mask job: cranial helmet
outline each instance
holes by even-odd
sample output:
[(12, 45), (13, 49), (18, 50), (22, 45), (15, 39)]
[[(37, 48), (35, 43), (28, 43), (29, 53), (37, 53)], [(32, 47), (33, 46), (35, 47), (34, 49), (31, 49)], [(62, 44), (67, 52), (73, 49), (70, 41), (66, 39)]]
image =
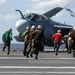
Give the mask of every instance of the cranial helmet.
[(12, 28), (8, 28), (8, 31), (12, 31)]
[(60, 29), (56, 32), (61, 33), (62, 31)]
[(42, 26), (40, 25), (38, 25), (38, 29), (42, 29)]
[(35, 29), (35, 28), (34, 24), (31, 28), (31, 29)]
[(30, 29), (29, 25), (28, 27), (27, 25), (26, 30)]
[(72, 29), (75, 30), (75, 27)]

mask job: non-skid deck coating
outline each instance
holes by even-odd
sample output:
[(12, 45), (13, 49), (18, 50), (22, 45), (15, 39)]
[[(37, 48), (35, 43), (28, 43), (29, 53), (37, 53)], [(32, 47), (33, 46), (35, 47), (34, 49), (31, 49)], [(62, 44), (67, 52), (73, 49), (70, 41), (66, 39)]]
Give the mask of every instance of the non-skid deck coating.
[(31, 58), (27, 58), (24, 56), (23, 55), (22, 51), (11, 51), (9, 56), (8, 54), (7, 56), (7, 51), (4, 52), (0, 51), (0, 75), (75, 75), (75, 58), (71, 56), (73, 55), (71, 54), (66, 53), (68, 52), (58, 52), (58, 56), (56, 56), (54, 52), (40, 52), (37, 61), (35, 58), (35, 54), (33, 58), (29, 57)]

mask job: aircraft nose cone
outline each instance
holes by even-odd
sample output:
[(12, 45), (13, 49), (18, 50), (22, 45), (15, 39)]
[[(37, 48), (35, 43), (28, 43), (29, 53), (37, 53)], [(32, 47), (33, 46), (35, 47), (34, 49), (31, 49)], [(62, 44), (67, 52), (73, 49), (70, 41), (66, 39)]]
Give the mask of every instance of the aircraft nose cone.
[(26, 27), (30, 25), (28, 21), (26, 20), (22, 20), (24, 19), (17, 21), (16, 24), (16, 29), (21, 33), (23, 33), (25, 31)]

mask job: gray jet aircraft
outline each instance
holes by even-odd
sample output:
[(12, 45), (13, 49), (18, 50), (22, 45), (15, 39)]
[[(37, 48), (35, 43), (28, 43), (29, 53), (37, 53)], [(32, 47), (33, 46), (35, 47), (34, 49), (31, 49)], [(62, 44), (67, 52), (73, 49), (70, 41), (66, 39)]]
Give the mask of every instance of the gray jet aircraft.
[(22, 42), (24, 41), (22, 37), (21, 36), (21, 35), (25, 30), (27, 26), (31, 26), (30, 27), (33, 25), (38, 26), (36, 25), (41, 25), (44, 31), (45, 41), (45, 45), (49, 46), (53, 46), (52, 37), (53, 34), (57, 32), (58, 29), (61, 29), (62, 31), (63, 36), (67, 35), (71, 28), (72, 30), (73, 26), (64, 24), (57, 22), (56, 22), (51, 19), (50, 18), (62, 10), (64, 9), (60, 7), (57, 7), (41, 15), (40, 14), (32, 13), (25, 15), (24, 16), (20, 10), (15, 10), (19, 12), (20, 12), (21, 16), (21, 19), (20, 20), (16, 22), (16, 27), (19, 33), (20, 34), (14, 37), (17, 41)]

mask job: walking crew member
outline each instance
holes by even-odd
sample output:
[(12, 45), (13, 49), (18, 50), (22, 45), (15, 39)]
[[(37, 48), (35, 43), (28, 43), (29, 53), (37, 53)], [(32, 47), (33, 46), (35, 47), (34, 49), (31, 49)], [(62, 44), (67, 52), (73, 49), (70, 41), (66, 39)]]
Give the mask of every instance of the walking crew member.
[(75, 28), (74, 26), (73, 31), (71, 31), (70, 36), (71, 37), (73, 41), (72, 46), (73, 52), (72, 50), (73, 56), (74, 58), (75, 56)]
[(68, 53), (71, 53), (72, 51), (72, 47), (73, 41), (70, 35), (71, 35), (71, 32), (69, 32), (68, 35), (67, 43), (68, 45)]
[(2, 35), (2, 39), (4, 43), (3, 50), (4, 51), (7, 45), (8, 49), (7, 55), (9, 55), (10, 51), (10, 45), (12, 38), (12, 28), (10, 28)]
[(38, 55), (41, 47), (39, 46), (41, 46), (41, 42), (44, 41), (44, 34), (42, 28), (41, 24), (40, 26), (39, 24), (38, 26), (34, 33), (33, 32), (34, 38), (34, 40), (35, 44), (34, 42), (35, 52), (35, 59), (38, 59)]
[(26, 27), (26, 31), (22, 33), (22, 37), (24, 37), (24, 48), (23, 55), (25, 56), (26, 55), (26, 51), (28, 44), (28, 35), (30, 31), (30, 27), (28, 27), (30, 26)]
[[(35, 30), (35, 28), (36, 28), (33, 24), (28, 34), (28, 45), (26, 51), (26, 57), (29, 58), (29, 55), (31, 51), (32, 45), (32, 35)], [(32, 57), (32, 56), (31, 55), (31, 57)]]
[(62, 33), (61, 30), (58, 30), (57, 33), (55, 33), (52, 37), (52, 39), (54, 43), (54, 50), (56, 55), (58, 55), (58, 52), (61, 40), (63, 40), (63, 37), (61, 33)]

